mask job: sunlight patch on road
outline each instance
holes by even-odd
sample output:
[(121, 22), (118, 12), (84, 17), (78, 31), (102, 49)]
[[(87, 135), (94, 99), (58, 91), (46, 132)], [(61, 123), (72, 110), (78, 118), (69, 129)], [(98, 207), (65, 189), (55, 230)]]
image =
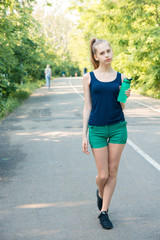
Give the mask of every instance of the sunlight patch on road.
[(22, 116), (18, 116), (15, 118), (24, 119), (29, 117), (27, 116), (20, 115)]
[(94, 204), (94, 202), (93, 201), (89, 201), (85, 200), (87, 201), (71, 202), (64, 202), (48, 203), (41, 203), (29, 204), (21, 205), (14, 208), (23, 209), (34, 209), (41, 208), (56, 207), (62, 207), (60, 208), (67, 207), (73, 207), (77, 206), (86, 205)]
[(26, 132), (16, 133), (16, 135), (23, 136), (39, 136), (46, 137), (46, 136), (55, 138), (60, 137), (66, 137), (75, 135), (75, 136), (79, 135), (83, 135), (82, 134), (81, 130), (80, 132), (76, 132), (70, 131), (71, 132), (66, 131), (68, 132), (62, 131), (56, 131), (52, 132)]
[(24, 132), (16, 133), (16, 135), (21, 136), (28, 136), (30, 142), (31, 141), (44, 141), (55, 142), (59, 142), (64, 139), (62, 138), (69, 137), (78, 136), (82, 136), (82, 132), (81, 131), (77, 132), (76, 130), (76, 132), (72, 131), (68, 132), (70, 131), (64, 132), (66, 131), (55, 131), (53, 132)]
[(61, 232), (61, 230), (53, 230), (55, 229), (51, 230), (47, 230), (37, 229), (32, 229), (34, 230), (24, 231), (22, 230), (16, 234), (18, 237), (26, 237), (24, 236), (29, 235), (31, 238), (29, 239), (32, 239), (33, 236), (46, 236), (55, 234)]
[[(47, 141), (56, 142), (60, 142), (60, 140), (56, 139), (52, 140), (48, 138), (44, 139), (43, 140), (43, 141)], [(42, 141), (42, 139), (40, 138), (34, 138), (30, 140), (34, 141)]]

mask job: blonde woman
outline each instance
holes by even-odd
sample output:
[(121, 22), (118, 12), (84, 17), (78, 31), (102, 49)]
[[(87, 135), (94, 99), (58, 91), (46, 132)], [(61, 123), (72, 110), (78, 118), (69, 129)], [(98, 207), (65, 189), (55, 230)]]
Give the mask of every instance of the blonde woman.
[[(94, 71), (87, 73), (83, 76), (83, 85), (85, 101), (83, 112), (83, 133), (82, 148), (84, 153), (89, 154), (88, 149), (87, 133), (89, 128), (89, 141), (95, 161), (97, 169), (96, 183), (97, 185), (97, 205), (100, 212), (99, 216), (98, 216), (100, 223), (104, 229), (112, 229), (113, 225), (108, 215), (108, 210), (116, 184), (118, 168), (120, 160), (127, 138), (127, 128), (123, 110), (125, 108), (125, 104), (117, 101), (119, 91), (121, 84), (126, 77), (125, 75), (118, 72), (112, 68), (113, 51), (109, 42), (102, 39), (94, 39), (91, 40), (90, 46), (91, 56), (91, 61), (94, 67)], [(125, 94), (129, 97), (132, 90), (128, 89)]]

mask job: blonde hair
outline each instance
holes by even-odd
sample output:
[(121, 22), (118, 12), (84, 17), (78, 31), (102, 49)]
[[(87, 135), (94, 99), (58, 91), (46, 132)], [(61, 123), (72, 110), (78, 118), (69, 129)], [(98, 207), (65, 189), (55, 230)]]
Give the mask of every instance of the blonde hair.
[(108, 43), (108, 44), (110, 47), (111, 49), (111, 46), (109, 42), (107, 41), (106, 40), (93, 38), (92, 40), (91, 38), (90, 45), (90, 49), (91, 61), (95, 70), (96, 69), (99, 67), (99, 61), (98, 61), (94, 58), (94, 54), (95, 55), (97, 51), (96, 46), (97, 46), (102, 43), (104, 42)]

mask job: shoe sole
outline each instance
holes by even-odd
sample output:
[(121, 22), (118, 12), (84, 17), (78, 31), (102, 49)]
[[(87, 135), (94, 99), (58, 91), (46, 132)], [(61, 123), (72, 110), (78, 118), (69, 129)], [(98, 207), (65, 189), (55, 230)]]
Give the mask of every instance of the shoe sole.
[(113, 229), (113, 225), (112, 228), (107, 228), (103, 227), (103, 225), (101, 223), (100, 221), (100, 223), (101, 227), (105, 230), (109, 230)]

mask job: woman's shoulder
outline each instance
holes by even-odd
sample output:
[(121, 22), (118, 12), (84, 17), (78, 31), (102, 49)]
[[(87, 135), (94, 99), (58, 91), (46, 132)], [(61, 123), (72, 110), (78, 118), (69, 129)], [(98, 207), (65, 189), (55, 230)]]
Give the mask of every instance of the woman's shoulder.
[(90, 73), (89, 71), (87, 74), (86, 72), (83, 76), (83, 81), (89, 85), (91, 80)]

